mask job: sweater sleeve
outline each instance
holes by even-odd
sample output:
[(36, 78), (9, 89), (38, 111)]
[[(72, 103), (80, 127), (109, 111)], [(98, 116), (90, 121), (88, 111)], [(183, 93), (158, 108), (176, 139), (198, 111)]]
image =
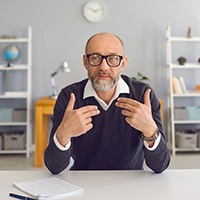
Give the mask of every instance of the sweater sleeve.
[(156, 173), (160, 173), (164, 171), (168, 166), (170, 161), (170, 153), (166, 143), (165, 139), (161, 134), (161, 139), (156, 149), (152, 151), (149, 151), (145, 146), (144, 149), (144, 154), (146, 165)]
[(68, 166), (70, 162), (71, 152), (71, 148), (68, 148), (70, 149), (64, 151), (61, 149), (59, 149), (54, 140), (54, 136), (57, 129), (57, 128), (61, 122), (66, 108), (69, 97), (62, 91), (61, 92), (59, 95), (54, 108), (53, 122), (53, 126), (51, 130), (49, 141), (49, 143), (44, 153), (44, 162), (49, 171), (53, 174), (57, 174), (64, 170)]
[(152, 151), (148, 150), (144, 145), (144, 155), (145, 161), (148, 167), (154, 171), (156, 173), (160, 173), (164, 171), (169, 165), (170, 161), (170, 152), (167, 144), (166, 137), (163, 126), (162, 121), (160, 115), (160, 104), (156, 96), (154, 91), (152, 89), (151, 96), (152, 115), (159, 129), (159, 132), (161, 136), (160, 141), (157, 147)]
[(45, 151), (44, 156), (44, 160), (45, 164), (49, 171), (53, 174), (57, 174), (61, 172), (65, 169), (66, 169), (69, 164), (71, 155), (71, 148), (65, 151), (59, 149), (56, 145), (53, 140), (51, 140), (48, 146)]

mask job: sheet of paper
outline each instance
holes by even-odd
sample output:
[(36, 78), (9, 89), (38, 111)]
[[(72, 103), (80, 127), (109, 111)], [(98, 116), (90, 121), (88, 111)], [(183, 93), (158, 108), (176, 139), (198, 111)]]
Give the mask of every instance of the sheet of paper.
[(32, 181), (20, 182), (14, 182), (13, 185), (18, 189), (24, 192), (29, 195), (30, 195), (39, 199), (47, 199), (45, 198), (51, 199), (55, 199), (73, 195), (81, 194), (83, 193), (83, 189), (82, 188), (62, 180), (55, 177), (49, 177), (51, 178), (46, 178)]

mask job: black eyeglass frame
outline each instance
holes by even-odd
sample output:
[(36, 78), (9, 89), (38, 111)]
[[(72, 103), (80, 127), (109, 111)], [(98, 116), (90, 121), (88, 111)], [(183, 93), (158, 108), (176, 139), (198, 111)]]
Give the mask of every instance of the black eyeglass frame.
[[(118, 67), (120, 64), (123, 58), (123, 56), (115, 54), (111, 55), (113, 54), (109, 55), (107, 55), (105, 56), (100, 54), (94, 53), (92, 54), (85, 54), (87, 58), (90, 65), (93, 66), (97, 66), (101, 65), (101, 64), (103, 60), (104, 59), (105, 59), (107, 64), (111, 67)], [(114, 66), (110, 65), (107, 59), (109, 56), (118, 56), (120, 60), (119, 61), (118, 65)], [(101, 59), (100, 63), (95, 65), (90, 63), (90, 61), (89, 57), (93, 55), (97, 55), (101, 57)]]

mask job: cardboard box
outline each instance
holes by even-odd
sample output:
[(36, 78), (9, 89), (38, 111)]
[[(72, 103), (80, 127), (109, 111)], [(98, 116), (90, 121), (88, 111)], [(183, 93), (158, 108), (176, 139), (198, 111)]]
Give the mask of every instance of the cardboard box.
[(0, 150), (4, 149), (2, 147), (3, 145), (2, 136), (0, 132)]
[(24, 150), (25, 148), (25, 142), (26, 144), (25, 137), (26, 139), (25, 135), (25, 132), (7, 132), (3, 133), (3, 149), (6, 150)]
[(184, 130), (186, 131), (177, 131), (175, 132), (176, 142), (176, 147), (179, 148), (190, 148), (192, 149), (197, 148), (197, 136), (198, 136), (197, 132), (188, 130)]
[(12, 121), (15, 122), (26, 122), (26, 109), (14, 109), (13, 112), (12, 117)]
[(13, 109), (11, 108), (0, 108), (0, 122), (12, 122), (12, 115)]
[(174, 112), (174, 119), (177, 120), (188, 120), (189, 118), (188, 113), (188, 109), (187, 111), (186, 107), (175, 107)]
[(197, 130), (197, 135), (198, 133), (197, 140), (197, 147), (200, 148), (200, 130)]
[(187, 106), (186, 108), (188, 112), (189, 121), (190, 120), (200, 120), (200, 107), (198, 106)]

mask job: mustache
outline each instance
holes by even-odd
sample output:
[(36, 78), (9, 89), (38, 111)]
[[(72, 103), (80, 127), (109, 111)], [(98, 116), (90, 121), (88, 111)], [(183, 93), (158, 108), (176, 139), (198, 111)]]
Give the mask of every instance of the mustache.
[(95, 76), (98, 75), (106, 75), (110, 77), (111, 77), (110, 73), (106, 71), (99, 70), (99, 72), (98, 70), (95, 74)]

